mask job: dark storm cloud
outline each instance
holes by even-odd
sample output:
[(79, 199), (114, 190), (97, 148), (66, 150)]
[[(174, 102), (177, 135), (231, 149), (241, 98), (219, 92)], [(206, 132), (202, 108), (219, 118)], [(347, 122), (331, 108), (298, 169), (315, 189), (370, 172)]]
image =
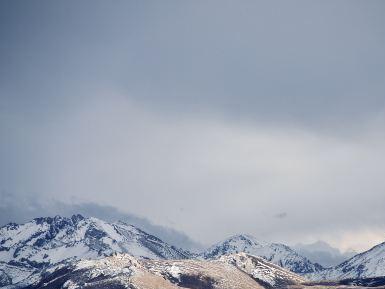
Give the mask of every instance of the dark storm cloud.
[[(385, 220), (383, 209), (385, 185), (382, 174), (385, 162), (385, 34), (384, 1), (296, 1), (292, 2), (232, 1), (36, 1), (1, 1), (0, 13), (0, 188), (11, 195), (29, 194), (32, 199), (48, 197), (63, 203), (76, 197), (76, 204), (102, 204), (148, 218), (158, 224), (176, 227), (203, 242), (210, 243), (234, 232), (248, 232), (260, 238), (292, 242), (311, 242), (322, 238), (343, 249), (365, 247), (367, 242), (381, 239)], [(288, 213), (285, 218), (273, 217), (278, 212)]]
[(154, 2), (116, 1), (113, 5), (105, 2), (52, 2), (26, 3), (6, 1), (2, 3), (1, 48), (1, 67), (2, 95), (19, 108), (24, 105), (27, 110), (48, 111), (42, 107), (49, 106), (50, 110), (72, 105), (68, 95), (78, 98), (73, 92), (110, 87), (123, 90), (132, 98), (157, 110), (170, 110), (175, 113), (203, 111), (237, 119), (241, 118), (272, 122), (289, 122), (307, 125), (345, 128), (352, 125), (352, 120), (378, 112), (384, 106), (385, 78), (385, 42), (384, 3), (375, 1), (370, 3), (359, 2), (303, 1), (273, 3), (248, 1), (236, 4), (232, 1)]

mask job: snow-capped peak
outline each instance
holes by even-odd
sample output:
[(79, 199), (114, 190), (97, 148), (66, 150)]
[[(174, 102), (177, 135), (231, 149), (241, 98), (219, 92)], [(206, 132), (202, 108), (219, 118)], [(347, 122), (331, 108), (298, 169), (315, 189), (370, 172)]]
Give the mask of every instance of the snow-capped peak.
[(216, 244), (201, 254), (201, 257), (205, 259), (215, 259), (224, 255), (235, 254), (240, 252), (244, 252), (251, 255), (263, 257), (265, 259), (277, 265), (297, 273), (302, 273), (315, 272), (322, 270), (322, 266), (313, 263), (306, 258), (301, 256), (289, 247), (283, 244), (275, 243), (268, 243), (259, 241), (253, 236), (243, 234), (239, 234), (226, 239), (223, 241)]
[(245, 234), (238, 234), (230, 237), (210, 247), (210, 248), (201, 254), (206, 259), (214, 259), (218, 258), (223, 255), (233, 254), (241, 252), (249, 252), (256, 248), (262, 248), (265, 244), (259, 241), (253, 236)]
[(18, 262), (36, 268), (43, 268), (63, 261), (69, 259), (86, 258), (90, 258), (94, 259), (110, 255), (116, 252), (128, 253), (134, 256), (148, 258), (171, 259), (175, 258), (182, 259), (188, 257), (185, 252), (167, 244), (158, 238), (147, 233), (131, 225), (126, 224), (122, 222), (111, 223), (95, 218), (86, 218), (80, 215), (74, 215), (69, 218), (59, 216), (43, 218), (37, 218), (24, 224), (9, 224), (0, 228), (0, 260), (5, 263), (14, 262)]

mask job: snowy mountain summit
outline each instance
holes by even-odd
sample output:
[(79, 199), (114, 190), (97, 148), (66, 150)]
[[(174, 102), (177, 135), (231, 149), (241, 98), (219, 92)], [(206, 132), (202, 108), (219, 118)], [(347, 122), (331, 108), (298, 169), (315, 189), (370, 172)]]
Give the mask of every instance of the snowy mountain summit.
[(201, 254), (204, 259), (215, 259), (224, 255), (235, 254), (241, 252), (256, 256), (259, 256), (274, 264), (278, 265), (291, 271), (297, 273), (308, 273), (317, 272), (323, 270), (322, 266), (316, 263), (313, 263), (306, 258), (300, 255), (286, 245), (277, 243), (267, 243), (258, 241), (253, 236), (240, 234), (242, 235), (236, 235), (216, 244)]
[(4, 262), (14, 261), (25, 262), (33, 266), (43, 266), (46, 264), (53, 264), (69, 258), (77, 257), (88, 258), (94, 258), (111, 255), (116, 252), (128, 253), (138, 257), (168, 259), (182, 259), (188, 257), (186, 253), (171, 246), (165, 243), (156, 237), (146, 233), (135, 227), (122, 222), (110, 223), (94, 218), (85, 218), (80, 215), (75, 215), (70, 218), (57, 216), (53, 218), (37, 218), (32, 221), (22, 225), (12, 224), (5, 226), (0, 229), (0, 259)]
[(94, 218), (86, 218), (80, 215), (74, 215), (69, 218), (57, 216), (53, 217), (37, 218), (29, 222), (20, 225), (12, 223), (0, 228), (0, 280), (4, 283), (12, 283), (21, 276), (25, 277), (34, 272), (62, 262), (77, 259), (98, 259), (116, 253), (127, 253), (136, 257), (158, 259), (183, 259), (188, 258), (189, 254), (166, 243), (156, 237), (146, 233), (135, 227), (122, 222), (110, 223)]

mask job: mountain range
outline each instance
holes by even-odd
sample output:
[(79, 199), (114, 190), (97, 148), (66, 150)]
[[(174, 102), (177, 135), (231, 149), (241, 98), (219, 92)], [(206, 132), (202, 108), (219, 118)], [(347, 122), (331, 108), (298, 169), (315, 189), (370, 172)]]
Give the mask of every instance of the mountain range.
[[(273, 287), (277, 284), (295, 284), (310, 280), (314, 281), (329, 280), (353, 280), (372, 277), (385, 276), (385, 243), (380, 244), (368, 251), (356, 255), (335, 267), (327, 268), (311, 261), (292, 248), (283, 244), (262, 242), (250, 235), (236, 235), (218, 243), (198, 254), (192, 253), (167, 243), (156, 237), (134, 226), (121, 222), (108, 222), (95, 218), (86, 218), (80, 215), (74, 215), (69, 218), (58, 216), (54, 217), (38, 218), (24, 224), (11, 223), (0, 228), (0, 287), (9, 288), (22, 288), (38, 284), (53, 274), (59, 274), (63, 270), (72, 276), (78, 265), (79, 260), (94, 260), (95, 264), (103, 264), (118, 254), (122, 254), (133, 262), (137, 262), (146, 267), (145, 272), (153, 272), (158, 265), (162, 267), (156, 275), (163, 275), (174, 262), (181, 262), (179, 267), (187, 268), (188, 264), (206, 270), (203, 275), (208, 274), (209, 278), (214, 278), (209, 268), (226, 264), (234, 266), (254, 279), (262, 287)], [(173, 286), (179, 286), (177, 280), (170, 279)], [(383, 282), (376, 279), (375, 282)]]
[(0, 286), (19, 282), (36, 272), (46, 269), (63, 262), (81, 258), (96, 259), (108, 256), (114, 253), (127, 253), (133, 256), (144, 258), (175, 259), (182, 259), (191, 258), (191, 254), (168, 244), (156, 237), (146, 233), (138, 228), (121, 222), (109, 223), (96, 218), (85, 218), (80, 215), (74, 215), (70, 218), (57, 216), (53, 218), (37, 218), (22, 225), (11, 223), (0, 228)]
[(141, 259), (125, 254), (118, 254), (99, 260), (84, 260), (71, 263), (44, 276), (37, 284), (26, 287), (30, 289), (105, 288), (121, 289), (126, 288), (138, 288), (153, 289), (157, 288), (168, 289), (186, 288), (237, 289), (284, 288), (290, 285), (299, 284), (305, 280), (296, 274), (274, 265), (261, 258), (240, 253), (226, 256), (216, 260), (199, 260), (195, 259), (175, 260), (161, 260)]

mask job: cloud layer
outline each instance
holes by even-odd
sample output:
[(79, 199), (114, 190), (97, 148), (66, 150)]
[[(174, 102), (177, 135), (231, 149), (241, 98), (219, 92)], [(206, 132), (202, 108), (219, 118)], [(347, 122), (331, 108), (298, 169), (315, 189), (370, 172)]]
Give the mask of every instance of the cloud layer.
[(385, 42), (384, 3), (375, 1), (368, 3), (349, 1), (336, 3), (299, 1), (278, 5), (245, 1), (236, 5), (232, 1), (190, 2), (143, 2), (117, 1), (112, 5), (102, 1), (26, 4), (1, 2), (0, 49), (0, 158), (0, 188), (9, 196), (28, 195), (32, 198), (47, 198), (66, 203), (92, 203), (115, 207), (123, 212), (146, 217), (153, 222), (186, 232), (198, 241), (207, 244), (234, 233), (248, 232), (262, 239), (294, 243), (323, 239), (342, 249), (365, 249), (384, 238), (385, 142)]

